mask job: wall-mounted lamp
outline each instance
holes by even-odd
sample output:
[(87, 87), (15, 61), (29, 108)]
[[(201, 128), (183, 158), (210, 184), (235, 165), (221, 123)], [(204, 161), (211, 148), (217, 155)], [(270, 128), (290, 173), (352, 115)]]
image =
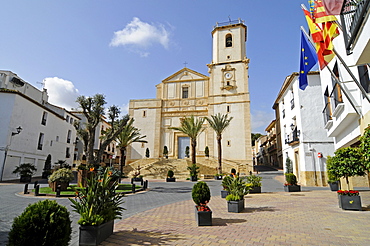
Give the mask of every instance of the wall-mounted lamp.
[(19, 134), (22, 130), (22, 127), (20, 126), (16, 128), (16, 131), (18, 132), (12, 132), (12, 136)]

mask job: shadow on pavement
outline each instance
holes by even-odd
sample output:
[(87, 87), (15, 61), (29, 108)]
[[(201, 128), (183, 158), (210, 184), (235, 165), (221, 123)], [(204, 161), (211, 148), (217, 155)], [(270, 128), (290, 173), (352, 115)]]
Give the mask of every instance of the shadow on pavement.
[(7, 245), (8, 241), (8, 237), (9, 231), (0, 231), (0, 245)]
[(152, 189), (149, 190), (153, 192), (168, 193), (191, 193), (192, 189), (193, 188), (185, 187), (168, 188), (162, 187), (156, 187)]
[(279, 211), (273, 207), (246, 207), (242, 213), (247, 213), (264, 212), (272, 212)]
[(173, 235), (169, 237), (170, 233), (164, 233), (160, 231), (156, 232), (150, 231), (140, 231), (135, 228), (131, 231), (127, 230), (123, 230), (115, 232), (108, 239), (104, 241), (101, 245), (109, 245), (110, 242), (117, 242), (119, 241), (120, 245), (148, 245), (148, 241), (150, 245), (168, 245), (173, 242), (177, 240), (183, 240), (184, 238), (179, 235)]
[(243, 223), (247, 221), (248, 220), (242, 219), (230, 219), (216, 218), (212, 218), (212, 226), (227, 226), (229, 224), (239, 223)]

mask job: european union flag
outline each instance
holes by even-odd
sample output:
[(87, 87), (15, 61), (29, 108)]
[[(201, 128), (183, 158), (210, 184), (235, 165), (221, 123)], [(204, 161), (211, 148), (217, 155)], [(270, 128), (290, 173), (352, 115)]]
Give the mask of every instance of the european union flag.
[(300, 65), (299, 84), (299, 88), (303, 90), (307, 87), (308, 83), (307, 78), (307, 74), (311, 69), (317, 62), (318, 58), (315, 50), (313, 46), (312, 46), (303, 32), (301, 29), (301, 52)]

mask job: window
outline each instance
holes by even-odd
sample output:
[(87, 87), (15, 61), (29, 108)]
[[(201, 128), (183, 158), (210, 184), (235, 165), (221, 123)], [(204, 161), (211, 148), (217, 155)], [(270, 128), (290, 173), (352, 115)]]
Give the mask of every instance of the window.
[(294, 94), (292, 89), (291, 94), (291, 109), (293, 109), (295, 107), (294, 102)]
[(42, 125), (46, 125), (47, 117), (47, 112), (43, 112), (42, 120), (41, 123)]
[(229, 139), (227, 142), (227, 146), (230, 147), (231, 145), (231, 141)]
[(285, 118), (285, 109), (283, 109), (282, 112), (282, 117)]
[(71, 130), (68, 130), (67, 139), (67, 143), (70, 143), (71, 141)]
[(230, 106), (228, 104), (227, 109), (227, 113), (230, 113)]
[(189, 87), (183, 87), (182, 90), (182, 98), (188, 98), (188, 95)]
[(69, 118), (70, 118), (67, 114), (66, 118), (66, 122), (69, 122)]
[(143, 113), (143, 117), (146, 117), (146, 110), (144, 110)]
[(370, 81), (369, 76), (368, 69), (366, 65), (362, 65), (364, 66), (358, 66), (358, 71), (360, 79), (360, 83), (361, 85), (368, 94), (370, 91)]
[(228, 47), (232, 47), (232, 35), (231, 34), (227, 34), (225, 40), (226, 41), (225, 46)]
[(56, 136), (56, 142), (59, 142), (59, 136)]
[(70, 158), (71, 154), (70, 156), (70, 149), (68, 146), (66, 149), (66, 158)]
[(73, 120), (74, 120), (71, 116), (70, 120), (70, 124), (73, 124)]
[(39, 136), (37, 149), (40, 150), (42, 150), (44, 138), (44, 133), (40, 133)]

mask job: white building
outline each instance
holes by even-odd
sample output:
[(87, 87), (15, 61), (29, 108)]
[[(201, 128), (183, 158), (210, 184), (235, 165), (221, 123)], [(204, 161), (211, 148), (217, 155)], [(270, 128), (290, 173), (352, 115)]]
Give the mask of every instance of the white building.
[[(370, 0), (359, 1), (347, 0), (341, 14), (337, 18), (340, 22), (343, 29), (340, 31), (340, 35), (333, 40), (333, 44), (338, 55), (334, 57), (327, 67), (322, 70), (320, 74), (322, 83), (322, 89), (321, 93), (324, 95), (325, 103), (323, 110), (325, 117), (325, 128), (328, 136), (334, 138), (335, 150), (339, 149), (343, 147), (356, 146), (359, 144), (359, 137), (363, 134), (364, 130), (370, 123), (370, 81), (369, 77), (370, 51)], [(357, 177), (353, 179), (352, 186), (370, 186), (369, 177)], [(333, 73), (332, 76), (330, 69)]]
[[(237, 21), (217, 24), (212, 31), (213, 43), (212, 63), (207, 65), (209, 69), (209, 77), (188, 68), (184, 68), (163, 80), (157, 87), (157, 99), (130, 100), (129, 113), (135, 120), (135, 127), (141, 130), (141, 134), (146, 135), (148, 144), (134, 143), (128, 151), (128, 158), (132, 160), (139, 159), (144, 156), (146, 148), (150, 149), (151, 157), (156, 158), (162, 156), (164, 146), (168, 147), (170, 158), (184, 158), (186, 146), (190, 146), (189, 138), (180, 132), (168, 128), (173, 127), (179, 127), (181, 118), (192, 115), (199, 117), (209, 117), (218, 113), (227, 114), (234, 118), (223, 134), (222, 141), (222, 157), (226, 160), (232, 160), (235, 165), (252, 166), (250, 114), (250, 102), (248, 84), (248, 67), (249, 61), (246, 57), (246, 46), (247, 28), (242, 20)], [(198, 137), (196, 154), (204, 157), (205, 146), (209, 147), (211, 157), (217, 157), (217, 146), (215, 132), (209, 127)], [(237, 170), (243, 172), (247, 170)]]
[[(48, 103), (48, 96), (46, 90), (41, 91), (24, 81), (14, 73), (9, 71), (0, 71), (0, 131), (0, 180), (6, 180), (17, 179), (16, 175), (11, 173), (15, 167), (23, 163), (33, 163), (37, 168), (37, 173), (33, 176), (41, 176), (46, 158), (50, 153), (53, 164), (59, 160), (64, 160), (71, 165), (73, 161), (74, 144), (76, 137), (76, 131), (72, 123), (79, 119), (68, 111)], [(19, 128), (19, 133), (16, 128)]]
[(288, 156), (293, 162), (293, 172), (297, 177), (300, 184), (307, 186), (322, 186), (326, 185), (326, 156), (332, 155), (334, 151), (334, 147), (332, 138), (327, 136), (324, 127), (324, 120), (321, 113), (324, 106), (319, 72), (309, 72), (308, 77), (308, 87), (303, 92), (299, 87), (299, 73), (294, 73), (287, 77), (276, 99), (273, 107), (277, 112), (276, 124), (279, 124), (280, 134), (276, 134), (281, 137), (281, 150), (278, 152), (283, 160), (284, 170), (286, 169), (285, 163)]

